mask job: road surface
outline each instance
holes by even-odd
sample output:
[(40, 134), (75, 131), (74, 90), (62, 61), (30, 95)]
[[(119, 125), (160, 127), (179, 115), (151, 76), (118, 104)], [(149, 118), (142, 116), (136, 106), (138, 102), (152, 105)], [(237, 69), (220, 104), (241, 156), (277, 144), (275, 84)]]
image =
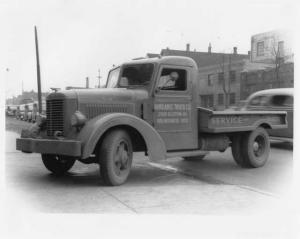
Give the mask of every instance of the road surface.
[(152, 213), (162, 213), (173, 214), (182, 213), (208, 215), (228, 214), (233, 215), (246, 215), (264, 212), (272, 212), (275, 207), (277, 211), (286, 210), (282, 198), (291, 183), (292, 169), (292, 150), (288, 147), (278, 144), (272, 147), (270, 159), (265, 167), (258, 169), (240, 169), (233, 161), (229, 150), (225, 154), (213, 153), (202, 162), (187, 162), (180, 159), (167, 160), (166, 162), (158, 164), (149, 163), (146, 157), (141, 154), (135, 154), (132, 172), (126, 184), (118, 187), (108, 187), (104, 185), (99, 174), (98, 165), (85, 165), (77, 161), (68, 175), (61, 177), (55, 177), (45, 169), (38, 154), (25, 154), (15, 150), (15, 140), (18, 134), (6, 130), (6, 194), (7, 210), (20, 210), (53, 213), (127, 213), (131, 214)]

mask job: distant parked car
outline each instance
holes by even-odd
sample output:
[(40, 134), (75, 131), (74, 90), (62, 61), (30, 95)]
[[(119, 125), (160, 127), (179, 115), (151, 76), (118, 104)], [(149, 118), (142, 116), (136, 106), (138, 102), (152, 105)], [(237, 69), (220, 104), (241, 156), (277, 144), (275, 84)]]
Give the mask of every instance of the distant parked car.
[(284, 141), (293, 142), (293, 97), (294, 99), (293, 92), (293, 88), (278, 88), (276, 89), (272, 89), (264, 90), (256, 92), (249, 96), (245, 103), (244, 107), (241, 108), (241, 110), (248, 110), (277, 111), (286, 111), (287, 113), (288, 129), (283, 129), (269, 130), (269, 135), (270, 133), (271, 138), (280, 140)]
[(9, 116), (15, 116), (17, 107), (16, 105), (9, 105), (7, 106), (6, 107), (6, 115)]

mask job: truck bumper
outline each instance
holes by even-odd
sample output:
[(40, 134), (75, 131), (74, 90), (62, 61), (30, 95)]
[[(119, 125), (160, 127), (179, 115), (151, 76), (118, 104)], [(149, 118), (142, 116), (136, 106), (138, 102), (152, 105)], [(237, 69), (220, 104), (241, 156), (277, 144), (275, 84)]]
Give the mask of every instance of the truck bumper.
[(29, 153), (36, 152), (34, 153), (50, 154), (65, 155), (77, 157), (81, 156), (81, 143), (80, 141), (68, 140), (55, 140), (45, 139), (25, 138), (18, 138), (16, 142), (16, 149), (25, 152)]

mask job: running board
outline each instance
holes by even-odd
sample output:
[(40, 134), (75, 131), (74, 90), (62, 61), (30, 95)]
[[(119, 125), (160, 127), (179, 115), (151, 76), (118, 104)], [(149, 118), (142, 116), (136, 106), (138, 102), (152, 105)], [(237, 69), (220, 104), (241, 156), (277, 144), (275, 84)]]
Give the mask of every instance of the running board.
[(210, 152), (208, 151), (198, 150), (194, 150), (192, 151), (184, 151), (174, 152), (170, 152), (166, 154), (166, 158), (183, 157), (188, 157), (199, 156), (206, 155)]
[(274, 136), (269, 136), (270, 140), (281, 141), (286, 142), (293, 143), (293, 138), (278, 137)]

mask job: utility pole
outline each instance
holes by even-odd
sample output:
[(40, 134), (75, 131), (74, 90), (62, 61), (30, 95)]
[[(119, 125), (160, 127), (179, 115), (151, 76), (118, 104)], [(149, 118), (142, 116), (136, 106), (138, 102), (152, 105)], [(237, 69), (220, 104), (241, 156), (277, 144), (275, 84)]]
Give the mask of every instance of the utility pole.
[(100, 79), (101, 81), (100, 69), (98, 69), (98, 77), (97, 75), (98, 81), (98, 88), (100, 88)]
[(42, 105), (41, 88), (41, 83), (40, 70), (39, 57), (38, 40), (37, 34), (37, 30), (36, 26), (34, 27), (35, 33), (35, 40), (36, 54), (37, 70), (37, 77), (38, 93), (38, 110), (41, 115), (42, 112)]

